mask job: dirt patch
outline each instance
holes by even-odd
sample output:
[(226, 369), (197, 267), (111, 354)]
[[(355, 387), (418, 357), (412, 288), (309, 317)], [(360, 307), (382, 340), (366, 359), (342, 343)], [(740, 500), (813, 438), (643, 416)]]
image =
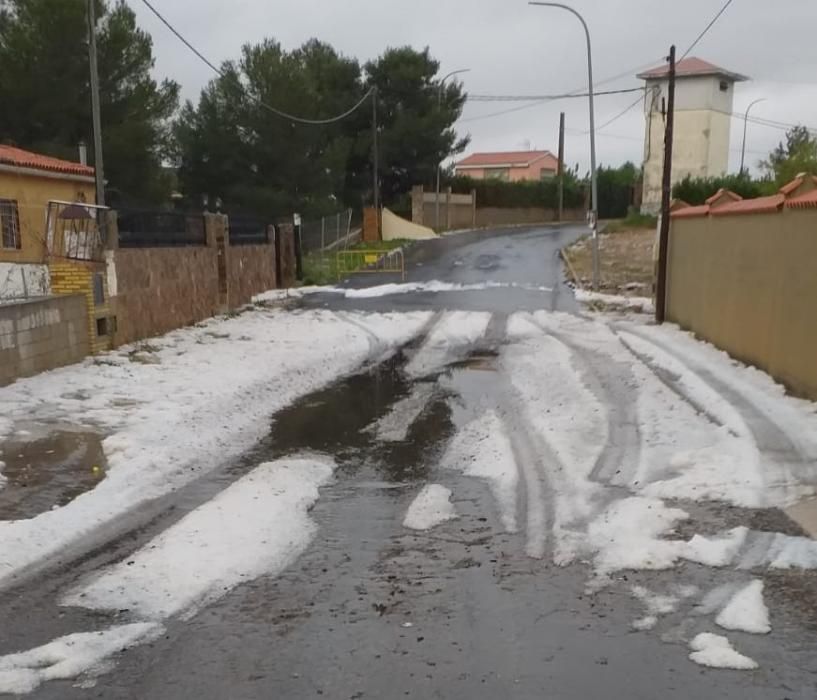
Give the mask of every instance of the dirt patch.
[(807, 536), (801, 527), (782, 511), (776, 508), (763, 509), (743, 508), (720, 502), (694, 502), (683, 500), (668, 500), (666, 504), (684, 510), (690, 515), (690, 519), (677, 524), (675, 536), (687, 540), (696, 534), (712, 537), (722, 534), (724, 530), (744, 526), (754, 531), (777, 533), (794, 537)]
[(10, 520), (30, 518), (53, 508), (65, 505), (82, 493), (92, 489), (105, 477), (106, 463), (99, 434), (88, 432), (57, 431), (42, 439), (5, 441), (0, 446), (0, 461), (5, 463), (1, 471), (6, 483), (0, 490), (0, 520)]
[[(655, 241), (655, 231), (651, 229), (637, 229), (601, 234), (599, 238), (600, 268), (600, 292), (645, 297), (651, 296), (653, 281), (653, 249)], [(585, 237), (567, 248), (565, 252), (579, 283), (588, 289), (592, 283), (592, 242), (589, 237)]]

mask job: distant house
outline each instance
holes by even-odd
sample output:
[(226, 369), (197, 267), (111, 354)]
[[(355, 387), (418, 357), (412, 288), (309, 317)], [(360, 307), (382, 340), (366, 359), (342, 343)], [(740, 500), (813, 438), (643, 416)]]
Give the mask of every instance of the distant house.
[(548, 179), (556, 176), (558, 168), (558, 159), (549, 151), (539, 151), (499, 152), (476, 153), (455, 164), (455, 175), (470, 177), (476, 179), (494, 179), (513, 182)]
[(46, 247), (46, 218), (49, 200), (93, 203), (95, 199), (94, 169), (80, 163), (58, 159), (27, 151), (12, 146), (0, 145), (0, 263), (44, 263)]

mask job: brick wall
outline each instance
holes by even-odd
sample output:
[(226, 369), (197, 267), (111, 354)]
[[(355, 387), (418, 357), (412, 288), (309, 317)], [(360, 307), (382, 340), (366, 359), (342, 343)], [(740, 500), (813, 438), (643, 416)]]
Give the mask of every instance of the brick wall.
[(228, 251), (228, 262), (227, 266), (229, 303), (231, 307), (240, 306), (250, 303), (253, 296), (276, 287), (276, 271), (275, 248), (274, 244), (266, 245), (251, 245), (231, 246)]
[(375, 242), (381, 240), (381, 229), (380, 212), (372, 207), (364, 208), (363, 215), (362, 240), (366, 242)]
[(157, 335), (194, 323), (219, 313), (219, 295), (216, 248), (187, 246), (176, 248), (119, 249), (115, 253), (117, 288), (116, 305), (117, 323), (116, 344), (122, 344)]
[(276, 241), (280, 248), (279, 262), (281, 271), (280, 280), (278, 280), (278, 286), (282, 288), (289, 288), (295, 286), (296, 282), (295, 246), (294, 229), (292, 224), (285, 223), (278, 226), (277, 229)]
[[(116, 344), (123, 344), (154, 336), (201, 321), (215, 315), (250, 303), (253, 296), (277, 286), (275, 243), (230, 246), (226, 216), (219, 214), (205, 214), (205, 221), (207, 245), (197, 246), (117, 249), (113, 251), (117, 293), (115, 299), (117, 322)], [(294, 242), (292, 227), (284, 225), (279, 231), (282, 248), (282, 281), (288, 286), (295, 285)]]
[(86, 305), (86, 330), (90, 353), (95, 354), (110, 349), (112, 345), (113, 324), (106, 268), (104, 263), (66, 260), (48, 263), (51, 280), (51, 290), (54, 295), (82, 295)]
[(7, 384), (19, 378), (80, 361), (90, 352), (89, 337), (87, 331), (87, 307), (86, 298), (82, 293), (55, 297), (48, 297), (0, 305), (0, 385)]

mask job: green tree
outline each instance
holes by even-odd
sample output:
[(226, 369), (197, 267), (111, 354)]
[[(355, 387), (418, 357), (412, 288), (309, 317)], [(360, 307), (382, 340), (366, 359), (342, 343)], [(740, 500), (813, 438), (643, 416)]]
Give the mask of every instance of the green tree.
[(598, 182), (599, 210), (599, 215), (601, 219), (616, 218), (625, 218), (634, 199), (634, 190), (637, 185), (640, 175), (640, 171), (633, 163), (628, 161), (617, 168), (600, 166), (597, 173)]
[(673, 186), (672, 196), (691, 205), (702, 205), (710, 197), (723, 188), (732, 191), (745, 199), (757, 197), (772, 193), (776, 188), (770, 181), (760, 180), (753, 180), (745, 171), (744, 173), (717, 177), (701, 178), (693, 178), (689, 175)]
[[(0, 0), (0, 92), (4, 103), (0, 114), (0, 141), (63, 158), (77, 159), (77, 143), (86, 141), (93, 162), (87, 41), (86, 4), (84, 0)], [(178, 86), (172, 81), (156, 82), (150, 74), (154, 64), (151, 36), (138, 28), (132, 10), (121, 0), (111, 7), (105, 0), (97, 0), (98, 32), (98, 49), (105, 172), (110, 188), (121, 197), (155, 202), (166, 194), (167, 184), (161, 165), (168, 146), (169, 124), (178, 102)]]
[(291, 53), (283, 50), (278, 42), (267, 40), (258, 45), (244, 46), (240, 60), (223, 64), (223, 76), (212, 80), (201, 94), (197, 105), (185, 104), (175, 128), (178, 151), (179, 176), (184, 192), (193, 202), (205, 195), (222, 198), (225, 209), (245, 209), (271, 217), (283, 217), (297, 210), (308, 217), (329, 212), (341, 205), (357, 207), (372, 200), (372, 112), (369, 100), (345, 119), (326, 125), (306, 125), (281, 117), (262, 105), (271, 105), (289, 114), (316, 119), (327, 119), (351, 109), (374, 86), (378, 91), (379, 140), (383, 202), (391, 204), (415, 184), (432, 182), (437, 162), (464, 149), (468, 139), (458, 139), (453, 129), (465, 99), (460, 85), (453, 83), (446, 85), (438, 108), (437, 63), (425, 52), (394, 48), (366, 66), (366, 80), (357, 61), (337, 53), (331, 46), (313, 39)]
[(359, 101), (363, 95), (358, 62), (338, 54), (328, 45), (312, 39), (294, 52), (285, 52), (276, 41), (267, 40), (255, 46), (246, 45), (238, 62), (226, 62), (222, 67), (222, 76), (211, 81), (202, 92), (197, 106), (187, 102), (175, 127), (180, 182), (185, 194), (193, 201), (205, 196), (222, 198), (226, 210), (245, 210), (272, 218), (283, 217), (297, 210), (311, 216), (338, 208), (338, 202), (353, 199), (348, 163), (357, 144), (353, 127), (361, 118), (358, 112), (348, 120), (325, 125), (301, 124), (277, 115), (263, 105), (271, 105), (290, 114), (321, 120), (342, 113)]
[(428, 49), (417, 51), (409, 47), (389, 49), (377, 59), (366, 64), (367, 86), (377, 86), (380, 130), (381, 178), (383, 201), (388, 204), (418, 184), (431, 185), (434, 181), (437, 165), (448, 157), (463, 152), (471, 139), (458, 137), (454, 125), (461, 115), (466, 96), (460, 83), (452, 81), (446, 83), (438, 106), (440, 84), (438, 80), (439, 63), (431, 57)]
[(786, 140), (785, 144), (781, 142), (770, 154), (769, 159), (760, 163), (763, 168), (775, 182), (778, 187), (782, 186), (794, 179), (798, 174), (806, 172), (817, 176), (817, 140), (806, 126), (799, 125), (786, 132)]

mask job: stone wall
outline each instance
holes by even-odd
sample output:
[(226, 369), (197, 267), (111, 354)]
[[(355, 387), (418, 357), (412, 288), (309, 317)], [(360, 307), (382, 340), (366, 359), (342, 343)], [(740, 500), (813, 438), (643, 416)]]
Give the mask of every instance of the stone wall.
[(228, 251), (228, 262), (227, 266), (229, 303), (231, 307), (249, 304), (253, 296), (277, 287), (276, 269), (275, 244), (267, 245), (251, 245), (231, 246)]
[(279, 246), (278, 255), (276, 263), (276, 270), (280, 270), (280, 277), (277, 279), (279, 288), (287, 288), (294, 287), (296, 283), (295, 238), (295, 234), (293, 224), (285, 223), (279, 225), (276, 230), (276, 245)]
[(161, 334), (180, 327), (193, 324), (217, 314), (219, 310), (219, 293), (216, 248), (187, 246), (175, 248), (118, 249), (115, 253), (115, 261), (118, 293), (116, 299), (117, 330), (115, 340), (117, 345)]
[(0, 305), (0, 385), (8, 384), (16, 379), (80, 361), (90, 352), (87, 330), (87, 310), (85, 296), (78, 294), (35, 299)]

